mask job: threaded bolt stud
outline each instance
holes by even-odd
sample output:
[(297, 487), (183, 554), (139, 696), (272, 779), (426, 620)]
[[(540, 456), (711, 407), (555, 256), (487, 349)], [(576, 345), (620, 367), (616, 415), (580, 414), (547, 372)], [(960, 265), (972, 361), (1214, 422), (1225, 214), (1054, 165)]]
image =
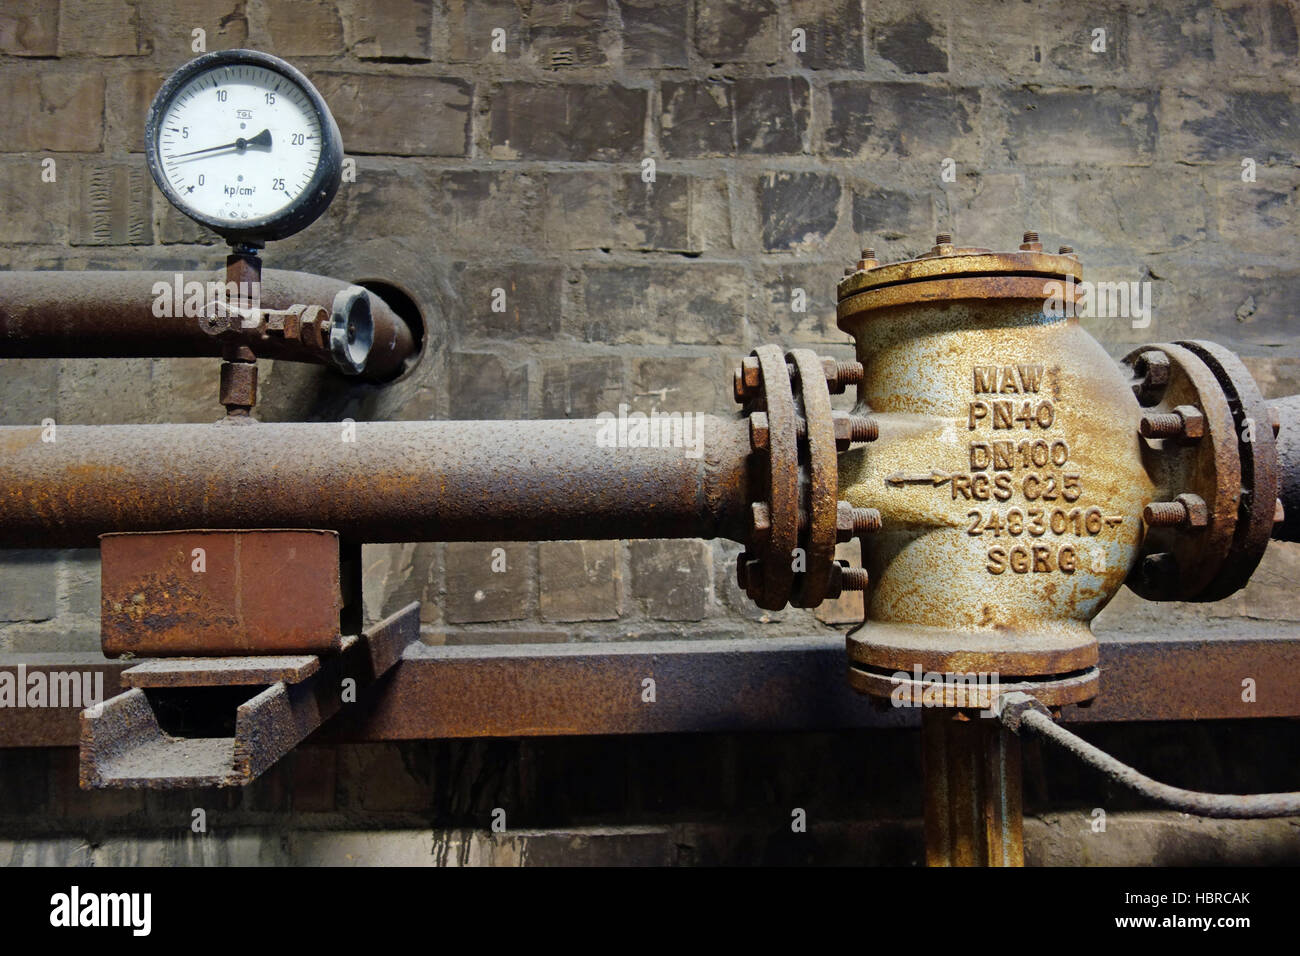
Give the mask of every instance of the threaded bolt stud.
[(841, 571), (841, 591), (865, 591), (868, 585), (869, 577), (867, 570), (863, 568), (843, 567)]
[(1183, 525), (1188, 519), (1188, 509), (1180, 502), (1153, 502), (1144, 507), (1143, 518), (1148, 527), (1175, 527)]
[(853, 415), (850, 419), (851, 430), (850, 435), (852, 442), (868, 442), (876, 440), (879, 434), (879, 427), (877, 422), (873, 419)]
[(872, 508), (854, 508), (852, 511), (854, 535), (879, 531), (882, 525), (882, 518), (879, 510)]

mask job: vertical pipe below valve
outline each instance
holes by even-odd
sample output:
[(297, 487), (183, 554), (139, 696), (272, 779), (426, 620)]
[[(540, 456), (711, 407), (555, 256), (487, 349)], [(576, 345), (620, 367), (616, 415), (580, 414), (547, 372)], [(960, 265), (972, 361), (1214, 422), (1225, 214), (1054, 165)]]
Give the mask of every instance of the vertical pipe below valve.
[(1004, 729), (999, 720), (972, 715), (966, 720), (954, 710), (927, 707), (922, 714), (922, 732), (926, 861), (928, 866), (1024, 866), (1021, 755), (1019, 738)]

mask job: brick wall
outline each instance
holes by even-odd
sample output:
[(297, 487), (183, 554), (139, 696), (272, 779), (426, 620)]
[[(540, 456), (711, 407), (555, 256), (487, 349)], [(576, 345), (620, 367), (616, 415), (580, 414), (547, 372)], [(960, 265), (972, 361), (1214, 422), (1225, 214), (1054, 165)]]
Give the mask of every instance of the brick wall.
[[(1077, 248), (1092, 278), (1151, 280), (1155, 296), (1152, 328), (1097, 322), (1092, 330), (1117, 354), (1134, 342), (1210, 336), (1244, 353), (1269, 394), (1300, 392), (1300, 351), (1289, 328), (1300, 286), (1296, 208), (1300, 171), (1300, 63), (1295, 2), (859, 2), (855, 0), (464, 2), (457, 0), (7, 0), (0, 20), (0, 268), (212, 268), (224, 251), (154, 191), (141, 156), (144, 112), (163, 76), (192, 56), (193, 31), (203, 29), (208, 50), (248, 44), (288, 57), (317, 83), (335, 114), (357, 171), (322, 222), (267, 251), (268, 265), (393, 283), (414, 298), (428, 322), (428, 355), (415, 374), (384, 391), (348, 386), (318, 369), (262, 365), (264, 419), (580, 417), (618, 408), (729, 412), (729, 366), (760, 342), (810, 345), (844, 358), (852, 348), (834, 324), (834, 282), (866, 243), (890, 259), (920, 253), (940, 228), (964, 243), (1010, 249), (1026, 227)], [(372, 617), (420, 597), (429, 641), (554, 640), (790, 633), (837, 627), (860, 612), (859, 595), (817, 612), (760, 613), (734, 587), (729, 542), (638, 542), (411, 545), (367, 549), (367, 608)], [(216, 417), (214, 360), (0, 361), (0, 423), (206, 421)], [(97, 646), (97, 564), (93, 552), (0, 554), (0, 650), (48, 650)], [(1296, 550), (1275, 545), (1251, 590), (1232, 604), (1177, 613), (1295, 618)], [(1118, 607), (1154, 624), (1156, 615), (1126, 596)], [(506, 311), (492, 311), (493, 289), (506, 290)], [(1243, 182), (1243, 160), (1254, 161), (1255, 182)], [(506, 571), (492, 570), (500, 546)]]

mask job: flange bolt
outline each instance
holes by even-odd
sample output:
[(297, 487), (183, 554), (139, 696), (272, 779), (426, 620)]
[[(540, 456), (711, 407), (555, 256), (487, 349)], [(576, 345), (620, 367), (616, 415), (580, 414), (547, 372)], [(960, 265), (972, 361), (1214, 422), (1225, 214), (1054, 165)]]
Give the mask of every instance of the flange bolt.
[(1168, 502), (1153, 502), (1145, 506), (1143, 513), (1143, 521), (1150, 527), (1205, 527), (1208, 522), (1208, 510), (1204, 500), (1195, 494), (1185, 493), (1179, 495), (1176, 500)]
[(847, 562), (840, 562), (841, 571), (840, 578), (840, 591), (865, 591), (868, 585), (869, 577), (867, 570), (863, 568), (848, 567)]
[(1204, 414), (1193, 406), (1178, 406), (1170, 413), (1149, 413), (1142, 416), (1139, 429), (1142, 436), (1146, 438), (1201, 438), (1204, 434)]
[(837, 361), (828, 357), (822, 357), (823, 365), (826, 371), (828, 389), (833, 394), (843, 393), (848, 385), (858, 385), (864, 380), (865, 374), (864, 366), (860, 362), (854, 361)]

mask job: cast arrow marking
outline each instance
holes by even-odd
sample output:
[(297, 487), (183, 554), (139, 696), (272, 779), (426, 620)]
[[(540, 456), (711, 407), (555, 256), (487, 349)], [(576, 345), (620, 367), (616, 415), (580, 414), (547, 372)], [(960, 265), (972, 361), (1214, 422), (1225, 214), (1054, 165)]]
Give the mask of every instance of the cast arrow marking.
[(929, 475), (907, 475), (901, 472), (896, 472), (886, 477), (885, 481), (887, 485), (898, 487), (908, 484), (930, 484), (937, 487), (950, 480), (952, 476), (933, 469)]

